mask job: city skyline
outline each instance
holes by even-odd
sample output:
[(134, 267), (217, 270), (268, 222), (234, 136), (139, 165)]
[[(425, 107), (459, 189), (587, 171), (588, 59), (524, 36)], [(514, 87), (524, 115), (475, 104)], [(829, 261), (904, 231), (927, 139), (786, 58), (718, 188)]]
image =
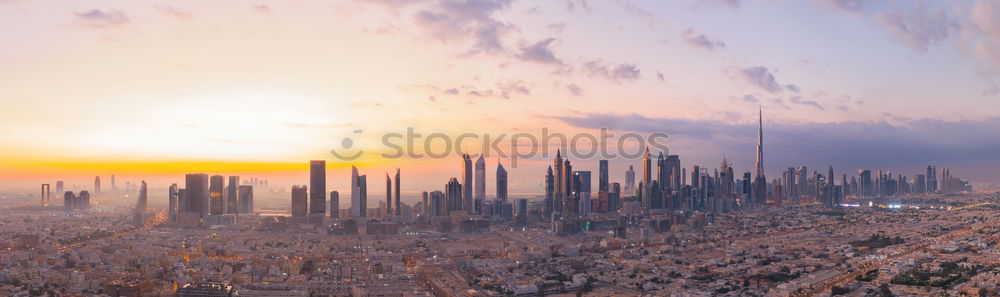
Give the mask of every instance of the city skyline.
[[(9, 61), (0, 89), (4, 123), (20, 127), (2, 132), (1, 188), (53, 179), (74, 180), (112, 174), (133, 182), (195, 171), (244, 176), (268, 175), (287, 182), (298, 179), (299, 160), (333, 160), (328, 152), (341, 147), (343, 138), (356, 137), (354, 146), (375, 154), (386, 149), (378, 145), (379, 135), (415, 127), (422, 133), (511, 132), (542, 126), (564, 133), (591, 133), (603, 126), (618, 132), (668, 132), (671, 154), (680, 154), (699, 164), (714, 164), (724, 154), (738, 169), (752, 165), (755, 158), (744, 150), (755, 126), (753, 109), (763, 105), (773, 139), (767, 154), (767, 176), (777, 176), (788, 166), (878, 167), (900, 172), (913, 170), (909, 164), (935, 164), (960, 170), (976, 183), (997, 182), (998, 116), (992, 77), (997, 30), (994, 3), (983, 1), (890, 5), (879, 1), (851, 7), (825, 0), (782, 2), (734, 1), (686, 1), (662, 3), (644, 1), (543, 3), (483, 0), (480, 7), (459, 0), (454, 7), (437, 2), (346, 1), (259, 4), (178, 2), (168, 5), (145, 2), (75, 3), (66, 7), (30, 1), (0, 2), (0, 18), (9, 24), (0, 36), (12, 46), (0, 53), (0, 61)], [(379, 173), (397, 167), (418, 167), (428, 179), (408, 181), (407, 185), (427, 185), (451, 173), (445, 166), (425, 160), (389, 160), (367, 155), (358, 161)], [(542, 158), (510, 168), (512, 191), (538, 190), (515, 176), (544, 169), (548, 162)], [(807, 16), (818, 25), (790, 28), (782, 22), (762, 20), (773, 15)], [(424, 13), (453, 16), (463, 30), (450, 30), (418, 17)], [(350, 163), (330, 162), (334, 175), (349, 175)], [(482, 28), (500, 29), (494, 38), (477, 37), (470, 32)], [(749, 37), (743, 30), (775, 32), (775, 37)], [(401, 69), (405, 71), (349, 73), (346, 69)], [(300, 41), (262, 47), (283, 35)], [(389, 54), (382, 48), (413, 48), (412, 54)], [(122, 85), (126, 73), (141, 77), (144, 82)], [(241, 47), (255, 47), (254, 54), (230, 55)], [(337, 55), (321, 54), (333, 44), (342, 45)], [(317, 19), (317, 26), (305, 26), (300, 19)], [(82, 76), (76, 69), (104, 69)], [(413, 114), (450, 115), (447, 120)], [(43, 45), (63, 42), (71, 46), (51, 47)], [(416, 73), (437, 73), (432, 80)], [(164, 43), (181, 50), (166, 52)], [(594, 17), (616, 22), (593, 22)]]
[(119, 0), (91, 1), (0, 0), (0, 149), (0, 297), (514, 297), (785, 296), (789, 297), (1000, 296), (1000, 46), (1000, 0), (565, 0), (543, 1), (511, 0)]

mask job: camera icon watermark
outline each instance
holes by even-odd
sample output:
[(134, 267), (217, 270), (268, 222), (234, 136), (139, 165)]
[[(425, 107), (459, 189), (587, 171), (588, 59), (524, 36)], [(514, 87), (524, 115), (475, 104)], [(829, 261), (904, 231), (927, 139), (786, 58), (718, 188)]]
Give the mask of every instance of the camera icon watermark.
[[(364, 154), (364, 150), (354, 150), (354, 139), (351, 137), (346, 137), (341, 140), (341, 149), (339, 150), (335, 149), (330, 151), (330, 154), (334, 156), (337, 160), (344, 161), (354, 161), (360, 158)], [(353, 130), (353, 134), (361, 134), (364, 132), (361, 130)], [(353, 153), (349, 152), (353, 150)]]

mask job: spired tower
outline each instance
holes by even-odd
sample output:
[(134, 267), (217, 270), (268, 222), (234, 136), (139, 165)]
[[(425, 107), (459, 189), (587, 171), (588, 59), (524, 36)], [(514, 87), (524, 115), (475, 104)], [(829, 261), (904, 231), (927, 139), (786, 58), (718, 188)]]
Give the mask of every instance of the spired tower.
[(767, 200), (767, 181), (764, 173), (763, 162), (763, 139), (762, 116), (762, 110), (759, 108), (758, 137), (758, 141), (756, 147), (756, 175), (753, 183), (751, 204), (764, 204)]

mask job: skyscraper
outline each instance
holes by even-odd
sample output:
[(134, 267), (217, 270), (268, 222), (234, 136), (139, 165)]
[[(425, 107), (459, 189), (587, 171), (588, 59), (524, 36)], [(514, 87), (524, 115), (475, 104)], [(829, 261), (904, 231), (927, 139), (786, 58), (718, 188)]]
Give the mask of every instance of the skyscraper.
[(481, 209), (479, 209), (483, 203), (485, 199), (486, 195), (486, 165), (484, 157), (481, 153), (479, 157), (475, 163), (475, 175), (474, 179), (475, 187), (475, 214), (481, 214)]
[(185, 177), (185, 185), (184, 194), (179, 201), (181, 212), (187, 212), (198, 213), (199, 218), (208, 214), (209, 192), (209, 177), (207, 174), (199, 173), (187, 174)]
[(643, 155), (642, 164), (643, 165), (642, 170), (642, 178), (641, 183), (644, 185), (649, 185), (652, 178), (652, 172), (651, 155), (647, 146)]
[(73, 211), (77, 209), (76, 202), (77, 204), (77, 198), (75, 194), (71, 191), (66, 191), (64, 194), (64, 211)]
[(555, 178), (553, 174), (552, 166), (547, 167), (547, 172), (545, 176), (545, 191), (544, 210), (544, 214), (546, 218), (550, 217), (553, 212), (553, 203), (555, 188)]
[(935, 166), (928, 165), (926, 172), (926, 180), (927, 186), (926, 192), (931, 193), (937, 192), (938, 188), (937, 170)]
[(861, 197), (865, 197), (866, 198), (874, 196), (874, 184), (872, 178), (872, 174), (871, 170), (859, 170), (859, 183), (860, 193)]
[(395, 175), (394, 192), (395, 202), (394, 208), (396, 216), (402, 216), (401, 199), (401, 178), (400, 169), (397, 167)]
[(590, 171), (576, 171), (573, 173), (574, 179), (574, 205), (571, 206), (577, 214), (584, 216), (589, 215), (592, 211), (591, 197), (592, 191), (592, 180)]
[(142, 215), (146, 214), (148, 202), (147, 183), (143, 180), (141, 182), (138, 196), (134, 211), (138, 215)]
[(609, 166), (608, 160), (599, 160), (599, 185), (598, 192), (602, 192), (606, 193), (609, 189), (609, 178), (608, 174), (609, 172), (608, 164)]
[(463, 154), (463, 161), (462, 184), (463, 190), (461, 198), (462, 200), (461, 205), (462, 205), (461, 209), (466, 210), (469, 214), (474, 213), (473, 204), (472, 197), (473, 199), (473, 170), (471, 158), (468, 154)]
[(630, 194), (634, 194), (635, 190), (635, 173), (634, 169), (632, 165), (628, 165), (630, 166), (626, 172), (625, 183), (625, 193)]
[[(429, 194), (429, 198), (430, 208), (429, 216), (442, 216), (447, 215), (449, 204), (446, 194), (440, 191), (434, 191)], [(456, 181), (458, 180), (453, 178), (456, 184), (461, 185)], [(456, 195), (460, 196), (460, 193), (456, 193)]]
[(456, 211), (463, 210), (464, 206), (462, 201), (466, 200), (462, 197), (464, 193), (463, 188), (463, 184), (459, 183), (458, 178), (451, 178), (445, 187), (446, 205), (447, 203), (446, 212), (441, 215), (446, 215), (452, 211)]
[(339, 191), (331, 191), (329, 196), (330, 200), (329, 201), (330, 205), (329, 210), (331, 219), (339, 219), (340, 215), (340, 210)]
[(762, 110), (759, 110), (758, 135), (758, 142), (756, 148), (756, 175), (753, 186), (752, 196), (753, 196), (751, 203), (761, 204), (765, 203), (767, 199), (767, 181), (764, 174), (763, 145)]
[(101, 184), (100, 177), (98, 176), (95, 177), (94, 186), (94, 195), (101, 195)]
[(112, 174), (111, 177), (111, 190), (113, 191), (117, 191), (116, 180), (116, 178), (114, 174)]
[(210, 177), (209, 194), (210, 202), (210, 215), (220, 215), (225, 213), (225, 203), (223, 195), (223, 191), (224, 177), (220, 175), (215, 175)]
[(573, 194), (575, 189), (574, 186), (574, 179), (572, 166), (570, 161), (567, 158), (563, 163), (562, 169), (563, 173), (561, 177), (563, 181), (563, 187), (562, 191), (564, 195), (562, 208), (561, 212), (570, 216), (572, 216), (576, 214), (578, 210), (576, 206), (578, 197)]
[(507, 172), (500, 162), (498, 162), (496, 176), (496, 199), (500, 204), (507, 203), (508, 198), (507, 187), (507, 181), (508, 179)]
[(56, 181), (56, 188), (55, 193), (64, 193), (64, 181)]
[(243, 214), (250, 214), (254, 213), (254, 204), (253, 185), (239, 185), (237, 193), (238, 207), (237, 212)]
[(365, 218), (367, 209), (367, 196), (366, 175), (359, 175), (358, 170), (355, 166), (352, 166), (351, 196), (351, 215), (355, 218)]
[(169, 186), (168, 191), (168, 222), (172, 223), (176, 223), (177, 216), (179, 209), (178, 210), (179, 197), (178, 186), (175, 182)]
[(311, 217), (314, 217), (320, 220), (326, 215), (326, 164), (324, 160), (311, 160), (310, 165), (309, 203), (309, 213)]
[(238, 213), (238, 204), (239, 194), (238, 190), (240, 182), (239, 183), (240, 177), (238, 176), (229, 176), (228, 179), (228, 185), (227, 185), (225, 198), (226, 204), (226, 209), (225, 213), (229, 214), (233, 214)]
[(80, 191), (80, 192), (77, 198), (79, 204), (77, 204), (79, 208), (77, 209), (82, 210), (89, 210), (90, 208), (90, 195), (88, 191)]
[(308, 197), (307, 186), (293, 185), (291, 192), (291, 211), (292, 217), (306, 217), (308, 212)]
[(387, 217), (391, 216), (395, 213), (393, 210), (393, 201), (392, 196), (393, 190), (392, 185), (392, 181), (388, 173), (386, 173), (386, 215)]
[(668, 155), (666, 159), (666, 163), (667, 169), (669, 176), (669, 183), (665, 187), (670, 189), (674, 191), (679, 191), (682, 184), (681, 172), (682, 172), (681, 162), (678, 155)]
[(557, 154), (554, 161), (553, 171), (554, 175), (554, 188), (552, 202), (552, 213), (561, 214), (563, 209), (563, 201), (565, 194), (564, 171), (564, 164), (561, 155), (561, 151), (557, 149)]

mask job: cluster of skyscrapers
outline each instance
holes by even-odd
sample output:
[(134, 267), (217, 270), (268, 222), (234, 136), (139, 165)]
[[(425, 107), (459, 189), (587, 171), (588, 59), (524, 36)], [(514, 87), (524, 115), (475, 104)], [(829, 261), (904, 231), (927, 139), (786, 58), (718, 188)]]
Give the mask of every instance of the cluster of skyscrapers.
[[(489, 215), (511, 219), (515, 212), (515, 205), (508, 202), (508, 174), (502, 164), (497, 163), (496, 176), (496, 190), (495, 199), (491, 201), (486, 199), (486, 187), (487, 183), (485, 158), (481, 155), (476, 160), (473, 167), (471, 156), (463, 153), (462, 160), (461, 182), (458, 178), (452, 178), (445, 184), (444, 191), (423, 192), (421, 204), (421, 214), (427, 218), (440, 217), (445, 217), (453, 215)], [(523, 212), (526, 213), (526, 200)]]
[(168, 220), (173, 223), (189, 226), (200, 226), (206, 224), (217, 224), (232, 220), (238, 214), (248, 214), (253, 212), (253, 185), (239, 185), (239, 176), (232, 176), (228, 178), (229, 185), (224, 185), (226, 177), (219, 175), (210, 176), (202, 173), (193, 173), (185, 175), (185, 188), (179, 188), (177, 184), (172, 184), (168, 189)]

